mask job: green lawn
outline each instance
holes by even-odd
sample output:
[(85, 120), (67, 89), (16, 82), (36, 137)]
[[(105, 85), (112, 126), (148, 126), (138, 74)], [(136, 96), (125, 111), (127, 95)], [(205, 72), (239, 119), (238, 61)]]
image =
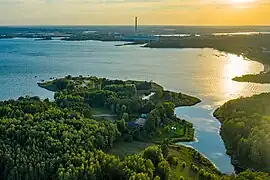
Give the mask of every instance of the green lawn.
[(117, 115), (112, 113), (110, 110), (103, 108), (92, 108), (93, 118), (97, 120), (109, 120), (114, 122), (114, 121), (118, 120), (118, 119)]
[(107, 153), (112, 154), (118, 156), (121, 158), (124, 158), (126, 156), (142, 152), (144, 149), (154, 144), (150, 142), (132, 141), (134, 142), (118, 142), (114, 144), (114, 147)]
[(92, 111), (93, 115), (97, 115), (108, 114), (114, 115), (110, 110), (103, 108), (92, 108)]
[[(173, 141), (173, 142), (178, 141), (192, 141), (193, 139), (193, 133), (189, 133), (193, 131), (193, 129), (184, 125), (180, 123), (175, 123), (172, 125), (168, 125), (164, 127), (159, 128), (159, 130), (157, 134), (155, 134), (153, 139), (154, 141), (158, 141), (160, 142), (166, 139), (169, 139)], [(177, 129), (172, 129), (175, 128)]]

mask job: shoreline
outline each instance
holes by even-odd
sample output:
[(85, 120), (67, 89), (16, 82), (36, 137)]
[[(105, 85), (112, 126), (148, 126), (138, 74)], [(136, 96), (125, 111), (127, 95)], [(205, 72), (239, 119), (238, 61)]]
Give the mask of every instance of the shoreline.
[[(52, 89), (44, 87), (42, 87), (41, 83), (42, 84), (41, 82), (39, 86), (53, 92), (54, 92)], [(247, 60), (258, 62), (259, 61), (254, 60), (250, 59), (245, 56), (242, 57), (245, 57), (246, 61)], [(232, 54), (232, 53), (224, 51), (221, 51), (217, 49), (214, 49), (220, 51), (221, 52), (225, 52), (227, 55), (228, 53)], [(237, 171), (236, 168), (235, 164), (232, 163), (233, 166), (235, 166), (234, 170)], [(186, 107), (196, 105), (197, 103), (195, 104), (189, 105)], [(266, 64), (264, 64), (260, 62), (258, 63), (260, 63), (264, 65), (268, 65)], [(264, 69), (267, 69), (265, 66)], [(209, 49), (213, 49), (215, 48), (211, 48)], [(189, 141), (184, 141), (187, 142)], [(184, 47), (183, 49), (185, 49)], [(236, 55), (238, 55), (237, 53)], [(180, 105), (179, 107), (181, 107)], [(268, 67), (269, 69), (269, 66)], [(224, 144), (224, 141), (223, 142)]]
[(265, 69), (261, 72), (259, 73), (269, 73), (270, 71), (270, 64), (263, 64), (264, 68)]
[(234, 168), (235, 173), (238, 174), (242, 172), (242, 171), (246, 169), (242, 166), (241, 166), (238, 164), (237, 163), (236, 157), (234, 156), (230, 153), (229, 154), (228, 148), (227, 148), (222, 135), (221, 134), (221, 129), (223, 125), (223, 121), (222, 119), (217, 117), (215, 114), (215, 112), (219, 110), (219, 108), (216, 108), (212, 114), (212, 115), (221, 125), (219, 131), (219, 133), (218, 133), (222, 140), (226, 149), (226, 155), (228, 155), (230, 157), (231, 163)]
[(242, 54), (236, 53), (231, 52), (218, 49), (219, 48), (205, 47), (183, 47), (179, 48), (175, 47), (173, 48), (173, 47), (155, 48), (151, 47), (146, 44), (145, 46), (140, 46), (143, 48), (161, 49), (212, 49), (221, 52), (219, 53), (231, 54), (244, 57), (243, 58), (243, 60), (256, 62), (262, 64), (263, 66), (263, 70), (259, 71), (258, 73), (250, 74), (245, 74), (241, 76), (237, 76), (231, 79), (234, 80), (232, 81), (239, 82), (253, 83), (264, 84), (270, 84), (270, 80), (267, 82), (263, 83), (244, 80), (244, 81), (237, 79), (247, 76), (254, 76), (258, 77), (263, 74), (270, 74), (270, 64), (264, 63), (260, 61), (254, 59)]
[[(248, 60), (261, 63), (263, 65), (264, 69), (258, 73), (250, 74), (246, 74), (242, 76), (237, 76), (232, 79), (233, 81), (240, 82), (248, 82), (262, 84), (266, 84), (270, 83), (270, 80), (266, 82), (261, 82), (249, 80), (243, 79), (245, 80), (240, 80), (243, 78), (251, 76), (254, 77), (258, 77), (261, 75), (270, 73), (270, 64), (262, 62), (261, 60), (255, 60), (255, 58), (247, 55), (247, 54), (232, 52), (220, 49), (221, 48), (213, 47), (206, 47), (208, 46), (200, 47), (195, 47), (197, 46), (189, 47), (184, 47), (186, 46), (178, 47), (151, 47), (151, 45), (149, 43), (145, 42), (135, 42), (137, 41), (131, 42), (127, 42), (123, 40), (106, 40), (90, 39), (74, 40), (58, 39), (61, 41), (89, 41), (89, 40), (93, 41), (108, 42), (108, 41), (113, 42), (124, 42), (121, 44), (114, 45), (118, 47), (127, 46), (142, 45), (141, 48), (145, 48), (166, 49), (166, 48), (171, 49), (169, 48), (178, 49), (202, 49), (207, 48), (216, 50), (220, 52), (223, 52), (227, 54), (233, 54), (238, 56), (242, 56), (245, 60)], [(37, 40), (37, 38), (31, 37), (23, 37), (21, 38), (28, 39), (33, 39)], [(1, 38), (3, 39), (15, 39), (18, 37), (10, 37), (8, 38)], [(51, 39), (47, 40), (46, 38), (46, 41), (51, 41), (55, 39)], [(43, 41), (45, 40), (41, 40), (39, 41)]]
[(254, 61), (253, 59), (252, 61)]
[(268, 51), (266, 51), (270, 49), (269, 43), (269, 39), (270, 35), (252, 35), (248, 36), (208, 36), (193, 38), (195, 37), (184, 37), (180, 38), (172, 37), (162, 38), (158, 41), (154, 42), (150, 42), (143, 47), (152, 48), (174, 48), (178, 49), (191, 48), (211, 48), (219, 51), (238, 55), (248, 59), (254, 61), (261, 63), (264, 67), (263, 74), (261, 71), (257, 74), (248, 74), (241, 77), (236, 77), (232, 79), (235, 81), (242, 82), (265, 83), (270, 83), (270, 74), (269, 70), (270, 62)]
[[(192, 142), (196, 141), (196, 137), (194, 135), (193, 139), (186, 139), (182, 137), (177, 138), (170, 138), (169, 141), (172, 145), (182, 146), (193, 149), (194, 150), (198, 152), (205, 158), (219, 171), (223, 174), (229, 174), (231, 173), (222, 172), (213, 161), (208, 158), (197, 149), (191, 146), (189, 146), (182, 143), (188, 142)], [(176, 106), (174, 110), (178, 109), (176, 108), (180, 108), (191, 107), (199, 104), (203, 101), (202, 100), (198, 98), (199, 100), (200, 101), (192, 104), (191, 104), (183, 106)], [(38, 84), (40, 88), (43, 88), (52, 92), (54, 92), (56, 91), (48, 86), (41, 85), (43, 84), (41, 83)], [(191, 123), (190, 121), (186, 120), (187, 122)], [(197, 129), (194, 129), (194, 134), (196, 130)], [(154, 143), (157, 143), (155, 140)], [(48, 81), (43, 82), (45, 83)], [(182, 119), (179, 117), (178, 117), (178, 118)], [(57, 81), (57, 78), (56, 79)]]
[[(206, 157), (206, 155), (205, 155), (199, 151), (199, 150), (195, 148), (190, 145), (186, 145), (181, 142), (177, 142), (179, 143), (174, 143), (178, 146), (184, 146), (184, 147), (192, 149), (200, 153), (201, 155), (202, 156), (206, 159), (211, 162), (211, 163), (217, 170), (221, 172), (221, 170), (220, 170), (217, 166), (213, 161)], [(221, 173), (225, 174), (227, 173), (223, 173), (223, 172)], [(230, 175), (230, 174), (226, 174), (228, 175)]]
[[(225, 145), (226, 149), (226, 154), (230, 156), (232, 164), (235, 168), (236, 175), (248, 169), (252, 171), (258, 171), (267, 172), (267, 165), (257, 167), (252, 164), (261, 163), (261, 162), (247, 158), (247, 161), (243, 160), (243, 156), (239, 155), (238, 148), (243, 150), (243, 147), (234, 144), (241, 142), (240, 138), (245, 138), (249, 140), (250, 136), (252, 136), (252, 131), (243, 137), (243, 133), (242, 135), (241, 132), (233, 130), (233, 122), (237, 123), (241, 123), (249, 124), (252, 120), (251, 116), (255, 114), (262, 117), (267, 117), (268, 115), (258, 110), (254, 110), (247, 108), (249, 107), (248, 104), (256, 106), (256, 103), (261, 104), (265, 107), (268, 104), (263, 102), (270, 102), (264, 99), (268, 98), (270, 93), (264, 93), (243, 98), (239, 98), (227, 101), (227, 102), (218, 108), (213, 112), (213, 116), (221, 123), (221, 129), (223, 129), (219, 133)], [(245, 116), (242, 114), (237, 115), (237, 112), (234, 111), (235, 108), (242, 104), (243, 109), (240, 109), (245, 113), (250, 110), (252, 114)], [(240, 139), (232, 139), (234, 138), (228, 134), (239, 133)], [(255, 128), (264, 129), (257, 124), (253, 125), (255, 126), (247, 125)], [(249, 128), (245, 128), (245, 126), (241, 129), (248, 131)], [(227, 125), (229, 121), (232, 125)], [(247, 105), (243, 105), (245, 102)], [(247, 157), (250, 154), (246, 154)], [(249, 149), (247, 146), (245, 148)], [(257, 119), (258, 121), (261, 119)]]
[[(54, 92), (52, 90), (46, 89), (48, 90)], [(41, 87), (40, 85), (39, 87)], [(190, 106), (192, 106), (191, 104)], [(185, 106), (184, 108), (186, 108)], [(44, 88), (44, 87), (43, 86), (43, 88)]]
[[(200, 152), (205, 152), (201, 154), (203, 154), (207, 157), (208, 155), (208, 159), (220, 170), (224, 170), (220, 172), (227, 174), (228, 175), (229, 175), (237, 172), (236, 168), (232, 162), (231, 160), (231, 156), (227, 154), (227, 150), (224, 142), (219, 132), (220, 132), (220, 127), (221, 123), (212, 114), (214, 109), (212, 109), (204, 113), (204, 114), (209, 112), (209, 115), (205, 116), (206, 115), (194, 116), (193, 118), (192, 114), (201, 109), (205, 109), (198, 104), (194, 106), (194, 110), (191, 106), (191, 110), (185, 111), (186, 110), (181, 111), (181, 107), (176, 109), (180, 110), (177, 114), (177, 117), (186, 119), (194, 124), (194, 127), (196, 124), (195, 133), (195, 141), (187, 142), (182, 142), (176, 143), (186, 146), (191, 147)], [(216, 130), (211, 132), (211, 139), (209, 135), (209, 132), (206, 131), (201, 129), (201, 126), (203, 126), (203, 123), (200, 123), (198, 119), (196, 119), (200, 117), (203, 119), (209, 119), (209, 121), (213, 121), (217, 122), (213, 124), (213, 128), (214, 126)], [(204, 149), (212, 139), (214, 142), (219, 141), (223, 143), (218, 146), (223, 146), (215, 150), (215, 147), (210, 145), (208, 149)], [(213, 154), (217, 154), (215, 153), (223, 154), (218, 159), (213, 156)], [(210, 138), (207, 142), (205, 137)], [(207, 126), (208, 121), (205, 121), (205, 122)], [(183, 109), (187, 107), (182, 107)], [(212, 125), (211, 125), (208, 127), (212, 127)]]

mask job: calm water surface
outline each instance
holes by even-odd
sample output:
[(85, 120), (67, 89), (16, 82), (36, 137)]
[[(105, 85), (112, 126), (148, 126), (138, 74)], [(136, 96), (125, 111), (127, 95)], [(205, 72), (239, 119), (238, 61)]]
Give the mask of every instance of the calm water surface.
[(15, 98), (26, 95), (32, 96), (37, 95), (43, 98), (52, 98), (54, 94), (38, 87), (36, 83), (42, 80), (47, 80), (51, 77), (60, 77), (68, 75), (91, 75), (112, 78), (146, 80), (153, 80), (163, 85), (166, 89), (183, 92), (201, 98), (203, 102), (193, 107), (176, 108), (176, 113), (179, 117), (184, 118), (195, 124), (197, 141), (185, 144), (192, 146), (198, 150), (211, 160), (222, 172), (227, 173), (233, 172), (233, 168), (230, 162), (230, 158), (226, 155), (224, 145), (219, 135), (220, 123), (211, 116), (214, 109), (229, 99), (270, 91), (270, 85), (261, 85), (249, 83), (238, 83), (231, 80), (234, 76), (249, 73), (255, 73), (263, 70), (263, 66), (259, 63), (245, 60), (241, 57), (235, 55), (222, 53), (212, 49), (150, 49), (133, 46), (116, 47), (114, 42), (103, 42), (89, 41), (79, 42), (49, 41), (35, 41), (31, 39), (12, 39), (8, 40), (0, 40), (0, 100)]

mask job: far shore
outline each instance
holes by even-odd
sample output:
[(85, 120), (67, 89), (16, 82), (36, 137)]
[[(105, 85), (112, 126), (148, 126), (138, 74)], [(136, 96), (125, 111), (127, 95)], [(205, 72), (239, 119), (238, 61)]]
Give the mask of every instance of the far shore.
[(258, 72), (258, 74), (249, 74), (238, 77), (233, 78), (234, 81), (244, 82), (261, 83), (270, 83), (270, 60), (268, 50), (270, 50), (270, 35), (263, 34), (265, 35), (248, 35), (230, 36), (214, 36), (192, 37), (170, 37), (162, 38), (158, 41), (151, 41), (143, 47), (154, 48), (177, 48), (181, 49), (188, 48), (210, 48), (215, 49), (219, 51), (238, 55), (246, 58), (263, 64), (264, 68), (263, 72)]
[[(113, 41), (124, 42), (121, 44), (117, 44), (114, 46), (119, 46), (140, 45), (145, 48), (177, 48), (181, 49), (192, 48), (209, 48), (217, 50), (221, 52), (229, 53), (238, 55), (250, 60), (262, 63), (264, 69), (260, 72), (252, 74), (248, 74), (238, 77), (233, 78), (232, 81), (243, 82), (248, 82), (264, 84), (270, 83), (270, 62), (268, 50), (270, 49), (270, 44), (267, 39), (270, 39), (270, 35), (263, 34), (265, 35), (257, 35), (221, 36), (213, 36), (191, 37), (162, 37), (157, 41), (148, 41), (150, 42), (142, 41), (134, 41), (130, 42), (124, 41), (110, 37), (105, 38), (99, 37), (92, 37), (89, 39), (81, 38), (64, 38), (59, 40), (70, 40), (74, 41), (77, 40), (84, 41), (88, 40), (103, 41)], [(42, 40), (54, 40), (46, 36), (41, 36)], [(7, 37), (1, 37), (2, 39), (14, 37)]]

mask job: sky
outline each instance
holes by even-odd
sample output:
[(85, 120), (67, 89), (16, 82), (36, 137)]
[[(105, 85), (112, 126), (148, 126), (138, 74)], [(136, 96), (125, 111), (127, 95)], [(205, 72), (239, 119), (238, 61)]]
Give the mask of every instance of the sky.
[(139, 17), (139, 23), (143, 25), (224, 25), (270, 25), (270, 0), (0, 0), (0, 26), (3, 25), (129, 25), (133, 24), (135, 15)]

